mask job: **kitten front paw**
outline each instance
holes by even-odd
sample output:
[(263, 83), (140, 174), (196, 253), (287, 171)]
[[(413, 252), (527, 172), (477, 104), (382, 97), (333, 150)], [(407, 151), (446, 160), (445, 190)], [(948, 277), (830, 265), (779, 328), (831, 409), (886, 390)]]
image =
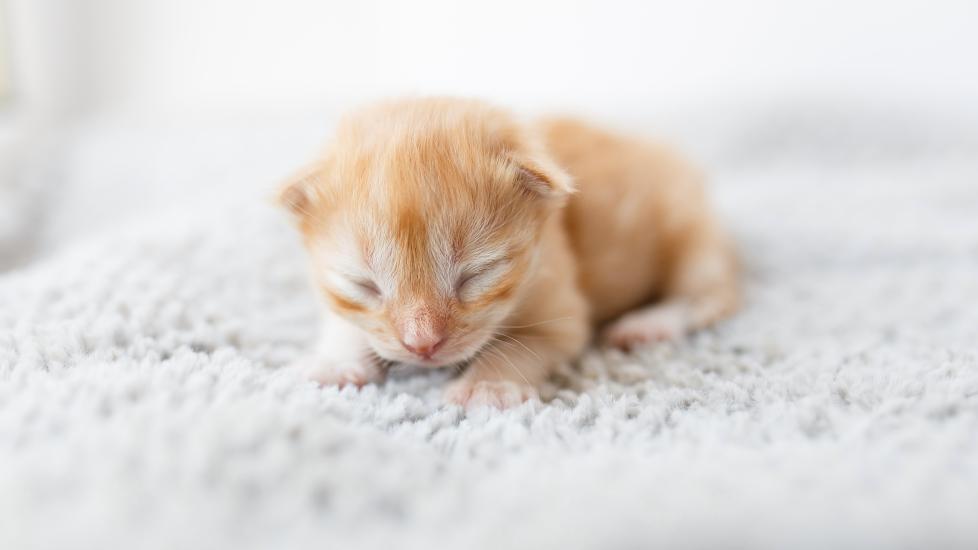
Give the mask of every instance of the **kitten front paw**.
[(368, 357), (360, 360), (353, 360), (335, 361), (320, 357), (310, 357), (299, 362), (297, 366), (307, 378), (315, 381), (321, 385), (350, 386), (360, 387), (372, 383), (382, 383), (386, 378), (387, 370)]
[(481, 407), (492, 407), (500, 410), (517, 406), (531, 399), (540, 399), (537, 390), (526, 383), (507, 380), (491, 380), (469, 379), (464, 377), (450, 383), (444, 394), (445, 401), (451, 404), (457, 404), (469, 409)]

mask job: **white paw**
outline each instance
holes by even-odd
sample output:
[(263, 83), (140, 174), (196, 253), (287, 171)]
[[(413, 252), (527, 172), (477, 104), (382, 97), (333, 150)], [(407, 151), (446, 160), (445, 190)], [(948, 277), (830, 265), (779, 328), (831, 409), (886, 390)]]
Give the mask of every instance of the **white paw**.
[(311, 357), (300, 361), (296, 365), (306, 377), (317, 382), (322, 385), (349, 386), (361, 387), (371, 383), (379, 383), (384, 381), (386, 377), (386, 369), (375, 363), (368, 357), (358, 360), (333, 361), (319, 357)]
[(533, 387), (524, 383), (502, 380), (477, 380), (468, 379), (463, 376), (449, 384), (444, 393), (445, 402), (461, 405), (467, 409), (472, 409), (480, 407), (493, 407), (497, 409), (503, 409), (515, 407), (531, 399), (540, 399), (537, 390)]
[(672, 340), (682, 337), (688, 331), (687, 316), (680, 308), (663, 306), (646, 309), (628, 314), (616, 321), (606, 328), (603, 334), (603, 340), (608, 344), (615, 347), (628, 350), (641, 345), (653, 342)]

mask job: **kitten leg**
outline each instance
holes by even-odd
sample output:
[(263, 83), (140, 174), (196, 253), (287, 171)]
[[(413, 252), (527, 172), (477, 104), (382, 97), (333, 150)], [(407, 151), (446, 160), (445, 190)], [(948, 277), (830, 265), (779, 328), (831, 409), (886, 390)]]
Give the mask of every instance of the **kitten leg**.
[(514, 326), (527, 325), (522, 328), (514, 328), (497, 334), (458, 378), (448, 384), (444, 396), (446, 401), (470, 408), (486, 406), (502, 409), (516, 406), (528, 400), (540, 398), (537, 389), (550, 375), (559, 364), (572, 359), (578, 355), (586, 344), (589, 337), (589, 324), (583, 310), (577, 315), (554, 316), (547, 320), (517, 322)]
[(728, 242), (714, 230), (699, 238), (687, 240), (677, 253), (664, 299), (660, 302), (626, 314), (606, 328), (603, 335), (604, 341), (616, 347), (626, 349), (649, 342), (676, 339), (692, 331), (706, 327), (731, 314), (738, 305), (737, 271), (736, 260)]
[(324, 324), (322, 336), (314, 354), (301, 360), (298, 365), (306, 376), (324, 385), (336, 385), (342, 387), (348, 385), (360, 387), (370, 383), (379, 383), (385, 380), (387, 373), (386, 369), (372, 351), (358, 328), (336, 315), (328, 313)]
[(445, 400), (449, 403), (458, 404), (468, 408), (487, 406), (502, 409), (513, 407), (531, 399), (539, 398), (536, 387), (544, 381), (549, 370), (548, 366), (525, 351), (512, 349), (496, 342), (485, 347), (475, 359), (458, 378), (449, 383), (444, 393)]

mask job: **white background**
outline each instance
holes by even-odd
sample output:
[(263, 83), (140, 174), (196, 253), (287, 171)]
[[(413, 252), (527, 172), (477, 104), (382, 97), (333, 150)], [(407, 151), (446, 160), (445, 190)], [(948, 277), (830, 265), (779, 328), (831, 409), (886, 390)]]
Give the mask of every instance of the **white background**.
[(214, 113), (295, 110), (311, 105), (340, 107), (372, 97), (408, 93), (449, 93), (475, 95), (522, 106), (566, 107), (590, 110), (637, 109), (653, 112), (718, 102), (785, 97), (854, 97), (873, 102), (884, 99), (902, 102), (970, 105), (978, 95), (978, 2), (964, 0), (816, 1), (659, 1), (595, 0), (465, 2), (446, 0), (395, 1), (225, 0), (8, 0), (16, 97), (15, 108), (45, 117), (111, 111), (164, 115), (176, 112)]

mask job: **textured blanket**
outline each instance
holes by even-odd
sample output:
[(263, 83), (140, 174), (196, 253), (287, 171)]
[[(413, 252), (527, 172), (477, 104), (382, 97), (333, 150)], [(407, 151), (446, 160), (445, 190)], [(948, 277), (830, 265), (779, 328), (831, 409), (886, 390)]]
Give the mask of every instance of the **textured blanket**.
[[(0, 275), (0, 548), (399, 548), (978, 547), (978, 147), (861, 151), (858, 158), (803, 147), (750, 158), (735, 153), (711, 172), (716, 206), (739, 241), (746, 268), (746, 308), (734, 319), (685, 341), (651, 347), (629, 354), (595, 348), (551, 383), (545, 399), (512, 410), (463, 412), (438, 400), (444, 373), (397, 372), (387, 385), (353, 389), (318, 388), (283, 367), (311, 344), (316, 325), (316, 303), (294, 233), (254, 186), (229, 194), (233, 186), (174, 176), (171, 185), (186, 191), (168, 205), (88, 231), (81, 223), (60, 233), (60, 243), (25, 266)], [(130, 191), (144, 174), (126, 171)], [(72, 192), (91, 199), (92, 187)]]

